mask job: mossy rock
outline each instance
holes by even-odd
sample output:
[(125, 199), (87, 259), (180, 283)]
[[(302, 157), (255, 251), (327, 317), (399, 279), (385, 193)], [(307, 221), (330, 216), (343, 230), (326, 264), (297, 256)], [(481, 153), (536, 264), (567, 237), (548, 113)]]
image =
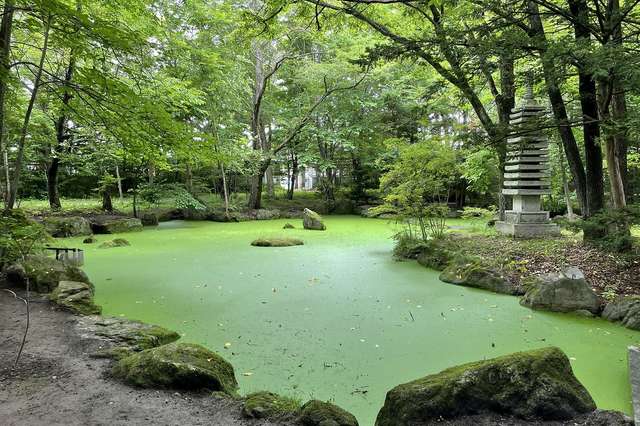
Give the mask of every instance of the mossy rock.
[(130, 246), (130, 244), (128, 240), (121, 238), (117, 238), (115, 239), (103, 242), (99, 247), (100, 248), (108, 248), (123, 247)]
[(559, 273), (553, 273), (542, 275), (531, 280), (527, 284), (527, 292), (521, 300), (521, 304), (533, 309), (544, 310), (559, 312), (572, 312), (581, 310), (585, 310), (595, 314), (600, 310), (600, 304), (597, 296), (591, 287), (586, 281), (581, 271), (576, 268), (569, 268)]
[(85, 238), (83, 241), (84, 244), (92, 244), (97, 242), (98, 240), (93, 236), (92, 236)]
[(41, 293), (48, 293), (54, 290), (58, 286), (60, 281), (68, 281), (83, 282), (94, 288), (87, 276), (81, 269), (74, 265), (45, 256), (32, 256), (23, 261), (10, 266), (6, 270), (6, 278), (9, 284), (25, 287), (28, 277), (31, 290)]
[(439, 276), (440, 280), (447, 283), (483, 289), (498, 293), (517, 295), (523, 294), (523, 290), (516, 284), (512, 282), (506, 277), (490, 267), (485, 266), (476, 261), (463, 258), (458, 258), (448, 265)]
[(60, 281), (58, 286), (52, 291), (49, 297), (52, 302), (64, 309), (79, 315), (93, 315), (101, 313), (101, 307), (95, 304), (93, 299), (94, 291), (93, 287), (88, 284), (83, 282), (67, 281)]
[(69, 237), (91, 235), (92, 231), (90, 222), (86, 218), (79, 216), (51, 216), (44, 219), (43, 223), (48, 233), (54, 237)]
[(283, 229), (295, 229), (295, 226), (290, 223), (286, 223), (283, 227)]
[(316, 400), (310, 400), (301, 407), (298, 423), (304, 426), (359, 426), (355, 416), (343, 409), (333, 404)]
[(554, 420), (569, 420), (581, 414), (592, 412), (597, 407), (587, 391), (574, 375), (568, 358), (560, 349), (553, 347), (540, 349), (508, 355), (488, 360), (461, 365), (396, 387), (387, 393), (384, 405), (377, 417), (376, 426), (403, 426), (423, 424), (442, 418), (452, 418), (487, 413), (495, 413), (527, 419)]
[(129, 320), (124, 318), (103, 317), (89, 319), (83, 320), (82, 328), (113, 343), (115, 347), (129, 350), (135, 352), (153, 348), (174, 342), (180, 338), (180, 335), (174, 331), (155, 325), (133, 320)]
[(252, 246), (263, 247), (285, 247), (303, 245), (304, 243), (302, 240), (294, 238), (264, 238), (262, 239), (258, 239), (254, 240), (251, 244)]
[(110, 234), (143, 231), (143, 226), (140, 219), (127, 217), (115, 218), (112, 217), (107, 219), (96, 219), (91, 225), (92, 229), (95, 234)]
[(444, 270), (450, 262), (454, 259), (455, 255), (449, 250), (443, 247), (442, 243), (435, 241), (430, 241), (424, 244), (417, 256), (417, 262), (423, 266), (440, 271)]
[(602, 313), (602, 317), (610, 321), (619, 322), (626, 327), (635, 330), (640, 330), (640, 296), (629, 296), (627, 297), (618, 297), (606, 305)]
[(303, 212), (303, 225), (304, 229), (317, 230), (326, 230), (326, 227), (321, 216), (317, 213), (309, 209), (305, 208)]
[(245, 417), (259, 419), (263, 418), (276, 420), (279, 419), (292, 418), (300, 408), (300, 404), (297, 400), (269, 392), (263, 391), (250, 394), (245, 397), (243, 402), (242, 413)]
[(235, 395), (237, 388), (237, 383), (232, 365), (217, 354), (199, 345), (183, 343), (172, 343), (134, 354), (124, 358), (117, 362), (113, 369), (113, 375), (132, 385), (147, 388), (154, 388), (219, 391), (230, 395)]
[(140, 218), (141, 222), (143, 226), (157, 226), (159, 223), (159, 219), (158, 214), (150, 212), (146, 212), (148, 213), (143, 213)]

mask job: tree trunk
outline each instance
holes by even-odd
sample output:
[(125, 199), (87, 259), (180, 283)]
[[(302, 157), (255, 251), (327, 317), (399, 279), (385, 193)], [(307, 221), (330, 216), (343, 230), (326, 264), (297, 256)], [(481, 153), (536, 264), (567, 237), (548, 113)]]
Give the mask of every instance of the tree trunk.
[(224, 199), (225, 215), (226, 219), (229, 219), (229, 198), (227, 186), (226, 176), (223, 164), (221, 162), (219, 166), (221, 171), (223, 190)]
[(0, 179), (4, 179), (3, 192), (3, 200), (7, 203), (11, 190), (9, 161), (8, 163), (6, 118), (6, 110), (5, 106), (8, 88), (9, 71), (10, 63), (11, 38), (14, 10), (14, 4), (13, 0), (5, 0), (3, 10), (2, 19), (0, 25), (0, 155), (2, 158), (2, 172)]
[(115, 171), (117, 183), (118, 192), (119, 198), (122, 203), (123, 200), (123, 194), (122, 181), (119, 170), (119, 166), (117, 162), (116, 161), (115, 167)]
[(567, 216), (569, 220), (573, 220), (575, 216), (573, 211), (573, 207), (571, 203), (569, 187), (565, 169), (563, 147), (559, 143), (558, 148), (559, 162), (563, 189), (564, 197), (567, 209)]
[(274, 198), (275, 196), (274, 181), (273, 171), (273, 167), (271, 164), (267, 169), (265, 173), (265, 177), (267, 185), (267, 193), (270, 198)]
[(18, 143), (18, 150), (16, 158), (14, 173), (8, 200), (6, 206), (7, 211), (13, 209), (17, 198), (23, 164), (25, 147), (29, 124), (41, 82), (45, 60), (48, 52), (48, 47), (51, 22), (52, 18), (49, 14), (44, 21), (44, 39), (39, 62), (33, 82), (33, 87), (21, 131)]
[(189, 193), (193, 194), (193, 177), (191, 165), (188, 161), (186, 164), (185, 171), (185, 184), (186, 188)]
[(613, 208), (618, 209), (626, 207), (626, 200), (622, 175), (616, 151), (615, 125), (612, 121), (610, 110), (612, 95), (610, 91), (612, 75), (607, 78), (600, 79), (598, 85), (598, 97), (599, 117), (606, 126), (602, 128), (605, 142), (605, 155), (607, 166), (607, 171), (609, 180), (611, 197), (611, 204)]
[(58, 173), (60, 161), (59, 157), (55, 156), (56, 157), (51, 158), (50, 162), (47, 168), (47, 189), (49, 204), (52, 210), (61, 210), (61, 205), (58, 188)]
[[(599, 143), (600, 131), (596, 84), (593, 75), (584, 64), (577, 63), (579, 85), (578, 88), (583, 120), (583, 131), (586, 177), (586, 195), (588, 206), (586, 218), (602, 210), (604, 206), (604, 191), (603, 180), (602, 151)], [(588, 27), (588, 8), (585, 0), (568, 0), (570, 10), (575, 19), (574, 24), (574, 33), (576, 42), (589, 43), (591, 33)]]
[(110, 191), (107, 189), (103, 191), (102, 192), (102, 210), (106, 211), (107, 212), (112, 212), (113, 210), (112, 200)]
[(290, 186), (289, 190), (287, 194), (287, 199), (289, 200), (293, 200), (294, 192), (296, 185), (296, 181), (298, 176), (299, 170), (298, 159), (296, 155), (294, 155), (296, 154), (292, 155), (292, 166), (290, 180)]
[(259, 165), (258, 170), (254, 176), (252, 176), (250, 192), (248, 200), (248, 209), (260, 209), (261, 205), (263, 186), (263, 179), (267, 169), (270, 164), (270, 159), (263, 159)]
[(584, 217), (589, 217), (589, 207), (587, 199), (587, 179), (579, 149), (573, 132), (557, 78), (554, 61), (547, 51), (547, 43), (544, 29), (536, 0), (529, 0), (527, 3), (530, 28), (530, 36), (541, 50), (541, 62), (547, 91), (556, 124), (573, 178), (582, 213)]

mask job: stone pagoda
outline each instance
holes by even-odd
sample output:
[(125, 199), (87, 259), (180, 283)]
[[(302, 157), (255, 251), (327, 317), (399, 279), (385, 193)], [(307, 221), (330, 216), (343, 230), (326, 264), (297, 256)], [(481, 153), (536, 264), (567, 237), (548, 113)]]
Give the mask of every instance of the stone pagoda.
[(496, 222), (496, 228), (499, 232), (516, 237), (534, 237), (560, 235), (560, 228), (549, 221), (549, 213), (541, 209), (541, 196), (550, 194), (548, 163), (548, 140), (539, 130), (537, 123), (539, 119), (544, 113), (544, 108), (537, 104), (533, 96), (532, 85), (528, 84), (525, 96), (520, 106), (513, 109), (509, 120), (515, 131), (513, 136), (507, 139), (507, 153), (502, 194), (506, 196), (511, 196), (513, 201), (512, 210), (505, 211), (505, 220)]

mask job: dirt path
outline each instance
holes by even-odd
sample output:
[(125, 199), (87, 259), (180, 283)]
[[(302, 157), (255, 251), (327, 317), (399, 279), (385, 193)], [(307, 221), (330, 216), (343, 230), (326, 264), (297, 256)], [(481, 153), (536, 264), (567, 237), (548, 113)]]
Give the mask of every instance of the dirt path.
[(26, 345), (17, 370), (11, 369), (24, 329), (24, 305), (5, 291), (0, 291), (0, 422), (3, 426), (24, 425), (211, 425), (243, 425), (262, 426), (273, 425), (269, 422), (248, 420), (241, 418), (239, 402), (214, 398), (205, 394), (193, 394), (131, 388), (107, 376), (109, 360), (91, 358), (89, 355), (105, 343), (93, 337), (80, 336), (76, 329), (77, 319), (73, 315), (56, 310), (45, 300), (35, 300), (31, 305), (31, 325)]

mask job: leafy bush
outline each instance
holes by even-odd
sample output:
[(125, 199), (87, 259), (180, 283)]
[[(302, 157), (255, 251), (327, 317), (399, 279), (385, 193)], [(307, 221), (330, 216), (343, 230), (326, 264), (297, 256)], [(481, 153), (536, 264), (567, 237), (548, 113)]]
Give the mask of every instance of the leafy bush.
[(7, 265), (24, 258), (41, 249), (45, 243), (51, 238), (47, 233), (44, 226), (31, 219), (22, 211), (18, 209), (14, 209), (9, 211), (0, 213), (0, 269)]
[(394, 257), (401, 259), (416, 259), (419, 254), (425, 249), (428, 248), (428, 243), (414, 237), (404, 230), (392, 236), (396, 243), (393, 250)]
[(630, 207), (623, 209), (605, 210), (592, 216), (587, 219), (579, 219), (574, 221), (562, 220), (557, 221), (560, 225), (569, 230), (576, 233), (582, 231), (584, 235), (584, 241), (598, 246), (608, 251), (619, 252), (623, 252), (631, 250), (633, 246), (634, 239), (630, 231), (631, 226), (640, 223), (640, 209), (637, 207)]

